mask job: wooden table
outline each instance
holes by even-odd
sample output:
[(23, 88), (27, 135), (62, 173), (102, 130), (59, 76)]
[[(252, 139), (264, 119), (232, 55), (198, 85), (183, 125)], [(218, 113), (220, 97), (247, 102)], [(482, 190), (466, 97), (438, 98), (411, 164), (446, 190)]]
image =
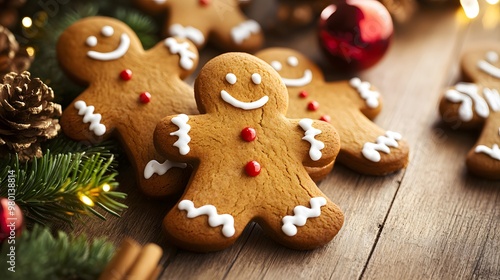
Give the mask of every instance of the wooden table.
[[(500, 7), (470, 22), (459, 16), (456, 9), (420, 11), (410, 23), (397, 28), (392, 46), (383, 61), (373, 68), (360, 73), (361, 78), (368, 80), (379, 88), (384, 98), (384, 109), (375, 122), (382, 127), (402, 133), (411, 146), (411, 161), (406, 170), (384, 177), (361, 176), (340, 165), (318, 186), (345, 212), (345, 224), (336, 238), (326, 246), (313, 251), (296, 251), (280, 246), (264, 235), (260, 227), (252, 223), (233, 247), (217, 253), (201, 254), (173, 249), (162, 234), (161, 221), (173, 203), (149, 200), (137, 191), (129, 164), (123, 160), (120, 169), (121, 190), (130, 193), (127, 202), (129, 208), (120, 219), (111, 216), (104, 222), (93, 219), (75, 229), (75, 234), (85, 233), (91, 236), (106, 236), (117, 243), (125, 236), (131, 236), (142, 243), (153, 242), (160, 244), (165, 250), (163, 279), (429, 279), (500, 279), (500, 182), (483, 180), (468, 174), (465, 165), (466, 152), (474, 145), (478, 133), (452, 130), (441, 124), (437, 106), (442, 90), (459, 80), (458, 58), (464, 50), (479, 42), (500, 42)], [(269, 39), (269, 46), (281, 45), (296, 48), (303, 51), (316, 61), (330, 74), (332, 66), (323, 61), (316, 42), (315, 28), (288, 37)], [(212, 50), (203, 50), (202, 63), (217, 53)], [(328, 74), (329, 79), (340, 77)]]

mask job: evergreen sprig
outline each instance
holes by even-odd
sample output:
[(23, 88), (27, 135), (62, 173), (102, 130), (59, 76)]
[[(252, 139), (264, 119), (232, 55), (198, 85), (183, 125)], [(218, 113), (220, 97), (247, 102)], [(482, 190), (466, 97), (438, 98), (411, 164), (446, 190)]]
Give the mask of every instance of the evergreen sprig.
[(1, 256), (7, 256), (11, 251), (11, 245), (15, 250), (15, 272), (10, 271), (11, 264), (3, 260), (0, 265), (0, 279), (29, 279), (33, 280), (42, 279), (97, 279), (104, 268), (110, 260), (115, 250), (114, 244), (102, 238), (95, 239), (89, 242), (85, 235), (76, 236), (69, 236), (65, 233), (60, 231), (55, 237), (51, 234), (49, 229), (37, 225), (30, 231), (25, 231), (15, 240), (15, 244), (11, 244), (3, 243), (1, 250)]
[[(106, 212), (116, 216), (127, 206), (117, 201), (126, 198), (126, 193), (114, 191), (118, 184), (115, 180), (117, 173), (113, 168), (114, 156), (105, 146), (89, 147), (79, 144), (71, 144), (70, 140), (60, 138), (50, 145), (57, 145), (58, 149), (64, 153), (55, 154), (49, 150), (45, 151), (44, 156), (31, 162), (22, 163), (15, 157), (0, 162), (1, 186), (7, 186), (8, 174), (15, 174), (15, 182), (16, 186), (15, 201), (30, 221), (42, 224), (48, 224), (58, 221), (65, 222), (72, 226), (73, 217), (78, 219), (83, 215), (92, 214), (104, 220), (104, 216), (93, 207), (97, 206)], [(6, 197), (8, 191), (7, 187), (1, 187), (0, 196)]]

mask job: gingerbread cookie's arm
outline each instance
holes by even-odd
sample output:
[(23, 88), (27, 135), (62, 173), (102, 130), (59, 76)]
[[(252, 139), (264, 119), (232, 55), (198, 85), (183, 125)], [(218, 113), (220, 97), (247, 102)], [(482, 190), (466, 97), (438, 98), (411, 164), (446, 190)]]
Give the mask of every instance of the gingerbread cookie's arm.
[(491, 113), (485, 124), (481, 135), (473, 149), (470, 150), (467, 157), (467, 168), (473, 173), (482, 177), (496, 180), (500, 180), (500, 110)]
[(382, 100), (380, 92), (367, 81), (363, 81), (359, 78), (355, 77), (350, 80), (345, 82), (341, 82), (335, 85), (338, 89), (334, 90), (334, 92), (344, 93), (357, 107), (362, 113), (370, 119), (375, 118), (380, 112), (382, 108)]
[(188, 39), (195, 44), (197, 48), (202, 49), (206, 44), (210, 33), (212, 28), (212, 23), (208, 20), (202, 20), (195, 16), (188, 16), (187, 18), (185, 13), (175, 13), (171, 12), (171, 14), (165, 24), (166, 24), (164, 32), (165, 37), (169, 36)]
[(63, 132), (69, 137), (75, 140), (82, 141), (89, 141), (92, 143), (97, 143), (107, 139), (111, 134), (114, 128), (113, 116), (109, 115), (110, 110), (106, 110), (102, 106), (107, 105), (92, 98), (93, 95), (88, 88), (87, 90), (75, 99), (64, 111), (60, 121)]
[(181, 162), (192, 162), (198, 158), (198, 148), (191, 144), (192, 137), (199, 134), (196, 127), (202, 127), (200, 124), (201, 119), (197, 116), (189, 116), (185, 114), (178, 114), (180, 115), (170, 116), (163, 119), (157, 124), (154, 134), (154, 139), (155, 147), (158, 153), (174, 161)]
[(333, 126), (325, 122), (312, 120), (306, 118), (299, 120), (292, 120), (292, 123), (298, 128), (297, 130), (300, 134), (298, 138), (302, 139), (300, 146), (299, 144), (300, 149), (304, 149), (303, 165), (310, 167), (322, 167), (327, 165), (334, 161), (338, 154), (340, 149), (340, 139), (337, 132)]
[(154, 47), (148, 51), (148, 56), (152, 57), (156, 63), (164, 65), (176, 65), (176, 68), (172, 67), (178, 74), (181, 79), (185, 78), (195, 70), (198, 64), (199, 58), (198, 51), (195, 45), (190, 41), (186, 39), (177, 37), (170, 37), (161, 41)]

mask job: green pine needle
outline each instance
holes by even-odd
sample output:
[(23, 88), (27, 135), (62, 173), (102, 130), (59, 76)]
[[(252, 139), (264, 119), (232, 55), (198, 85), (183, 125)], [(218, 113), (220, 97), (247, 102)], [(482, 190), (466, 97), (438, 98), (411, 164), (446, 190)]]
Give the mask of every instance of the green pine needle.
[(82, 235), (77, 237), (73, 236), (69, 236), (65, 233), (60, 231), (55, 237), (51, 234), (49, 229), (36, 225), (31, 231), (25, 231), (18, 237), (14, 240), (16, 244), (10, 243), (6, 240), (1, 247), (1, 255), (5, 257), (11, 252), (11, 245), (15, 250), (15, 272), (9, 271), (10, 264), (6, 261), (2, 261), (0, 265), (0, 279), (29, 279), (33, 280), (42, 279), (97, 279), (113, 255), (115, 248), (113, 244), (101, 238), (88, 242), (86, 236)]
[[(103, 211), (119, 217), (119, 212), (128, 207), (117, 201), (125, 199), (126, 193), (113, 191), (118, 185), (115, 179), (117, 173), (114, 169), (114, 156), (105, 146), (87, 147), (81, 144), (69, 144), (67, 139), (59, 138), (48, 146), (56, 146), (64, 153), (54, 154), (48, 149), (44, 156), (31, 162), (25, 163), (20, 163), (16, 156), (9, 160), (0, 162), (1, 186), (6, 186), (9, 172), (14, 172), (16, 188), (15, 199), (17, 204), (24, 212), (27, 219), (33, 222), (44, 224), (50, 224), (57, 221), (62, 221), (72, 226), (72, 217), (80, 219), (82, 215), (94, 215), (105, 220), (104, 216), (94, 208), (101, 208)], [(8, 187), (1, 187), (0, 196), (7, 197)]]

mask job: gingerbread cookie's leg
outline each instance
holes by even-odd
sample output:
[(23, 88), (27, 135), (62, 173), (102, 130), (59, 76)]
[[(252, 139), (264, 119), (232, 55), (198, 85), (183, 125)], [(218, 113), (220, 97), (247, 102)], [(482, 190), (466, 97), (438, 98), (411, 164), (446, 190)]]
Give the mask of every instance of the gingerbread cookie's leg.
[[(287, 194), (280, 193), (273, 197), (273, 201), (269, 201), (271, 209), (276, 209), (273, 213), (265, 216), (258, 221), (265, 231), (278, 242), (282, 243), (288, 247), (301, 250), (307, 250), (316, 248), (325, 245), (336, 236), (343, 224), (344, 218), (342, 211), (322, 193), (319, 191), (312, 181), (307, 183), (311, 186), (302, 186)], [(279, 200), (274, 199), (279, 196)], [(308, 192), (307, 189), (312, 190)]]
[(469, 151), (467, 158), (467, 168), (473, 173), (479, 176), (496, 180), (500, 179), (500, 110), (495, 112), (491, 112), (485, 124), (481, 135), (474, 148)]
[(338, 159), (341, 163), (358, 172), (369, 175), (383, 175), (391, 173), (403, 168), (408, 164), (409, 150), (408, 144), (404, 141), (399, 133), (389, 131), (385, 131), (367, 118), (361, 112), (360, 111), (345, 111), (342, 115), (337, 116), (339, 120), (357, 120), (352, 122), (332, 121), (332, 123), (337, 129), (341, 136), (341, 151)]
[(139, 186), (144, 194), (153, 197), (163, 197), (182, 193), (183, 189), (187, 183), (191, 170), (185, 163), (179, 163), (167, 160), (156, 152), (153, 142), (153, 136), (155, 123), (150, 121), (138, 121), (134, 122), (128, 122), (117, 127), (120, 132), (119, 137), (125, 148), (136, 172), (136, 176)]
[[(217, 190), (217, 186), (224, 186), (228, 185), (227, 178), (217, 177), (221, 180), (225, 180), (227, 182), (207, 182), (203, 176), (197, 176), (197, 174), (208, 174), (216, 172), (216, 167), (211, 166), (204, 169), (202, 167), (198, 169), (186, 191), (178, 203), (166, 216), (163, 224), (169, 240), (172, 240), (174, 244), (186, 249), (196, 251), (203, 251), (207, 252), (221, 250), (230, 246), (237, 240), (250, 220), (245, 220), (245, 215), (240, 215), (245, 208), (245, 204), (237, 204), (239, 198), (234, 196), (239, 192)], [(241, 213), (238, 217), (232, 215), (235, 213)]]

